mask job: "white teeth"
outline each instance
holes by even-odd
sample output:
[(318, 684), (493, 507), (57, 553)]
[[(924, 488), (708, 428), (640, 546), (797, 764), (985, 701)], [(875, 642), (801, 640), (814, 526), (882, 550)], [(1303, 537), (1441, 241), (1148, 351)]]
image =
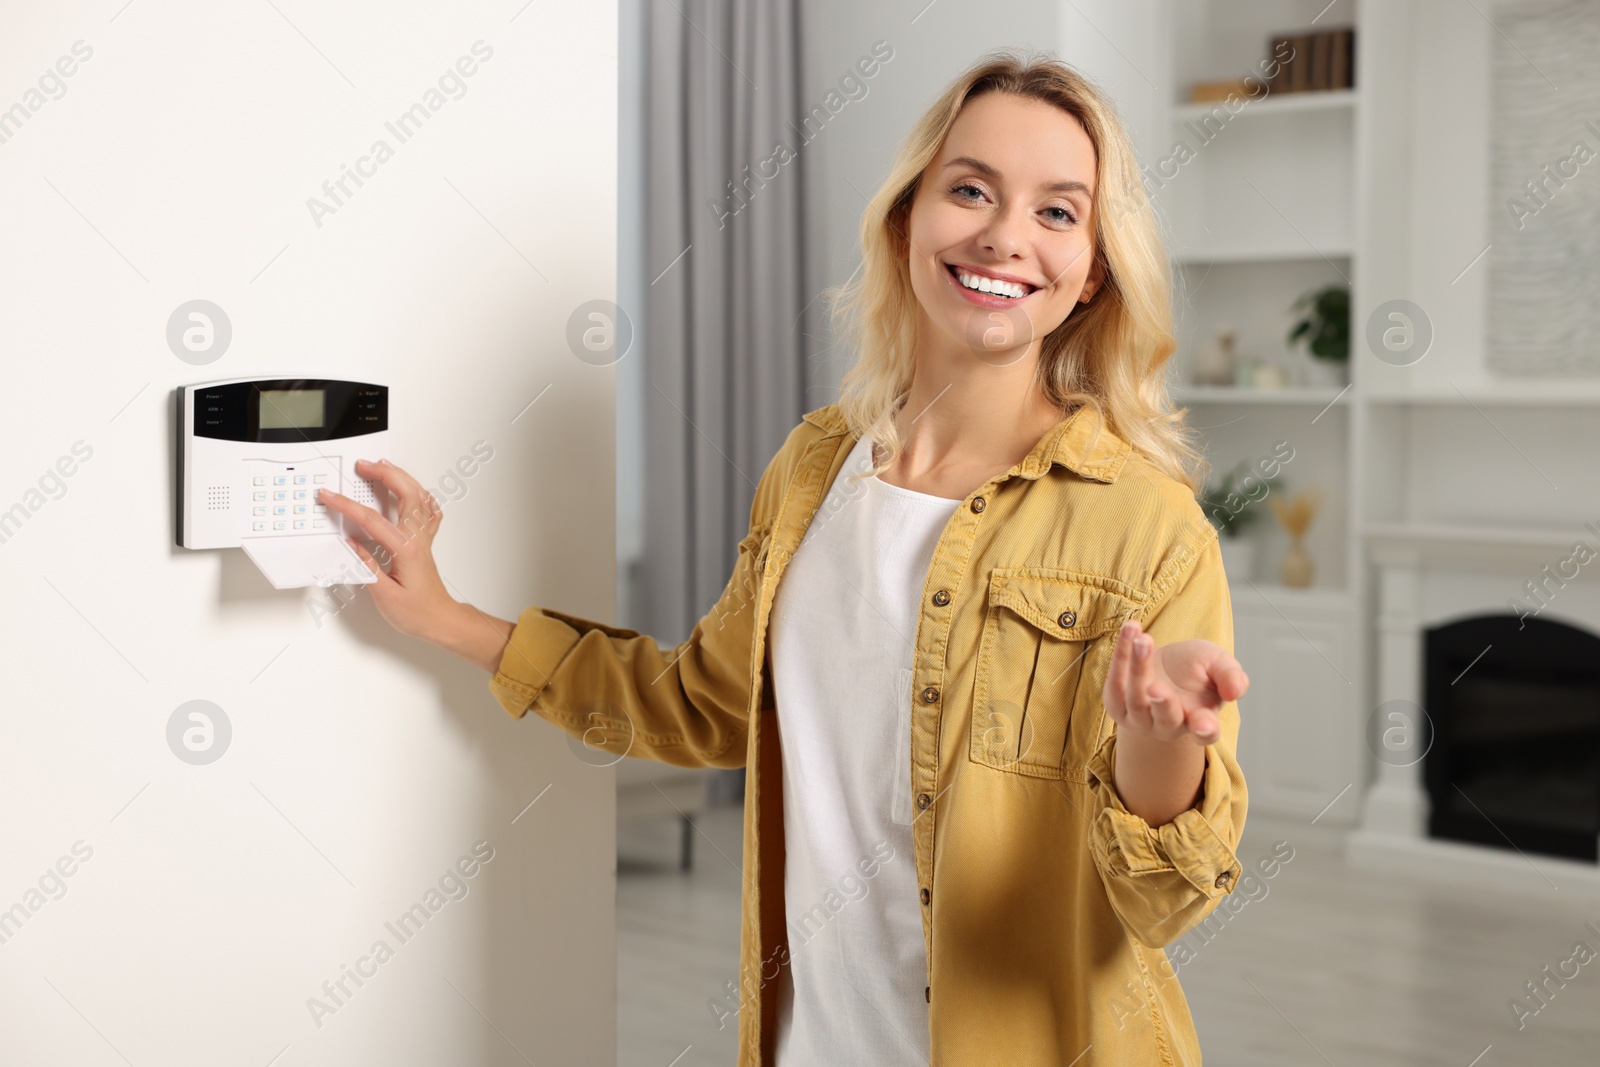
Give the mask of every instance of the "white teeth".
[(1019, 299), (1028, 293), (1020, 284), (993, 279), (983, 276), (957, 271), (957, 277), (963, 286), (977, 291)]

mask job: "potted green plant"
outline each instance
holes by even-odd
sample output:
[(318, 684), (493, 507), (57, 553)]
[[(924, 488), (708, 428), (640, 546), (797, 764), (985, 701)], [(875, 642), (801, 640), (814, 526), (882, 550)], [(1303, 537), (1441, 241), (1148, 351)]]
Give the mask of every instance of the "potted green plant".
[(1207, 486), (1199, 501), (1207, 517), (1218, 530), (1225, 571), (1230, 578), (1249, 578), (1254, 577), (1255, 543), (1240, 536), (1241, 532), (1260, 517), (1261, 510), (1257, 505), (1280, 486), (1281, 479), (1252, 473), (1249, 461), (1242, 461)]
[(1303, 341), (1312, 358), (1307, 366), (1308, 385), (1343, 385), (1348, 383), (1350, 320), (1350, 295), (1348, 287), (1343, 285), (1331, 285), (1304, 293), (1295, 302), (1291, 309), (1299, 315), (1286, 337), (1292, 351)]

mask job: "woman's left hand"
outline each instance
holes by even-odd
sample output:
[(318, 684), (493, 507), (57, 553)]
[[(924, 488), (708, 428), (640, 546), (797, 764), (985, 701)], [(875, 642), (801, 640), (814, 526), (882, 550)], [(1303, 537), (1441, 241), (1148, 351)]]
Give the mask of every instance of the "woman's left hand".
[[(1178, 641), (1158, 648), (1137, 622), (1130, 620), (1123, 628), (1102, 694), (1105, 708), (1120, 731), (1135, 731), (1157, 740), (1174, 741), (1187, 738), (1202, 746), (1216, 741), (1220, 735), (1220, 709), (1224, 703), (1236, 700), (1247, 691), (1250, 680), (1235, 657), (1216, 643), (1200, 639)], [(1148, 654), (1135, 655), (1141, 644)]]

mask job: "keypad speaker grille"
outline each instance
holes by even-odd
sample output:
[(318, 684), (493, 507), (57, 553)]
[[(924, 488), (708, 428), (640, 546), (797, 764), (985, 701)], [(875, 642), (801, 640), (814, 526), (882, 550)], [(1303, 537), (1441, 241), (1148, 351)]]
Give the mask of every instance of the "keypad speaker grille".
[(226, 485), (212, 485), (207, 488), (206, 495), (207, 509), (211, 511), (228, 511), (231, 507), (231, 488)]

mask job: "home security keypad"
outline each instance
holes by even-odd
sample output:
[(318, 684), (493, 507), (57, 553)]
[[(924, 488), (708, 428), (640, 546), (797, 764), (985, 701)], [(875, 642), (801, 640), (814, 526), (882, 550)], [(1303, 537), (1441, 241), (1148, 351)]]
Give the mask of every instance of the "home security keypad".
[(377, 384), (325, 379), (240, 379), (180, 387), (177, 397), (178, 475), (177, 544), (192, 549), (242, 547), (278, 588), (373, 580), (370, 573), (343, 538), (361, 532), (318, 499), (318, 489), (327, 488), (382, 512), (387, 495), (377, 485), (355, 474), (355, 461), (385, 459), (388, 449), (388, 388)]
[(318, 489), (324, 486), (335, 492), (342, 492), (339, 483), (339, 457), (319, 457), (313, 460), (290, 464), (251, 463), (242, 478), (248, 478), (249, 507), (247, 532), (252, 534), (309, 532), (340, 529), (340, 517), (318, 501)]

